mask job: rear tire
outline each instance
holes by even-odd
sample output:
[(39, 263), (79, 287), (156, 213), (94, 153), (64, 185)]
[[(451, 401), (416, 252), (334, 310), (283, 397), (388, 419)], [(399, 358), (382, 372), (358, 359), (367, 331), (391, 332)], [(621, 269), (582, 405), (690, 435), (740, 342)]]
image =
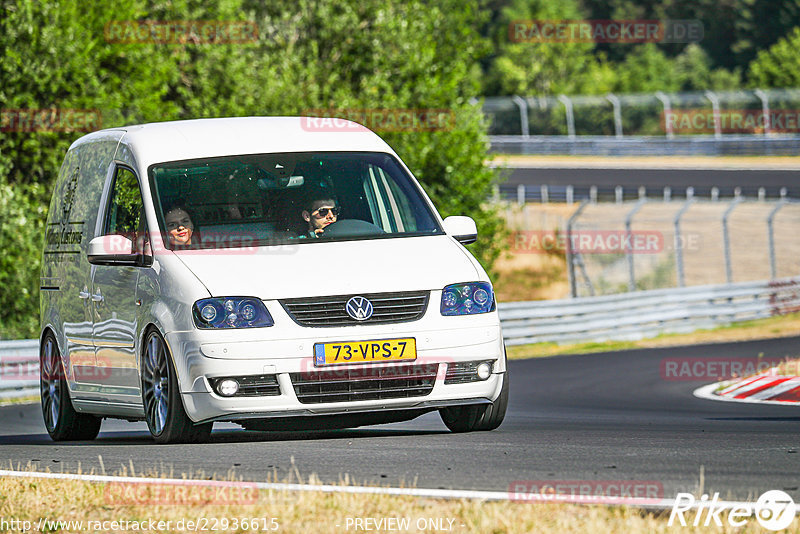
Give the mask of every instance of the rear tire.
[(498, 428), (503, 421), (507, 408), (509, 392), (509, 382), (508, 371), (500, 375), (503, 382), (501, 392), (497, 399), (490, 405), (473, 405), (449, 407), (440, 410), (440, 415), (447, 428), (453, 432), (490, 431)]
[(153, 330), (146, 335), (141, 370), (142, 394), (146, 421), (151, 434), (156, 443), (194, 443), (208, 441), (214, 423), (195, 424), (188, 416), (183, 406), (175, 370), (165, 342), (157, 331)]
[(52, 333), (48, 332), (42, 342), (40, 352), (40, 391), (42, 411), (47, 432), (54, 441), (77, 441), (92, 440), (96, 438), (100, 429), (102, 419), (92, 415), (79, 413), (75, 410), (70, 398), (63, 365), (55, 338)]

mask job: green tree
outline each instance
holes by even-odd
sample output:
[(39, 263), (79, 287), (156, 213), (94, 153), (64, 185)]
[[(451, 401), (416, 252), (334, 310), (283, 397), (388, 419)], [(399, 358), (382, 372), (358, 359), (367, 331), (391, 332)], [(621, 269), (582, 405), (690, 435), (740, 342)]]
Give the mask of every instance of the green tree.
[[(47, 4), (26, 0), (0, 0), (5, 16), (0, 23), (0, 109), (101, 109), (104, 127), (183, 118), (254, 115), (295, 115), (311, 109), (444, 109), (453, 112), (452, 129), (428, 132), (386, 133), (384, 137), (402, 157), (430, 193), (443, 215), (466, 213), (476, 218), (481, 232), (475, 253), (489, 269), (502, 244), (500, 217), (485, 206), (496, 173), (486, 167), (488, 142), (480, 108), (469, 101), (479, 94), (478, 59), (490, 49), (477, 30), (486, 23), (486, 11), (454, 0), (424, 1), (347, 0), (342, 2), (218, 0), (207, 1), (177, 0), (152, 6), (141, 0), (108, 7), (70, 0)], [(0, 276), (10, 284), (0, 296), (0, 307), (15, 324), (3, 321), (0, 336), (36, 334), (29, 317), (37, 317), (35, 298), (15, 299), (23, 285), (27, 295), (36, 295), (44, 213), (51, 186), (67, 148), (81, 132), (3, 132), (0, 138), (0, 181), (6, 208), (0, 213), (4, 240), (16, 235), (26, 243), (7, 252)], [(113, 20), (145, 20), (245, 20), (257, 22), (260, 34), (257, 42), (241, 44), (116, 44), (107, 42), (103, 29)], [(9, 267), (24, 265), (29, 277), (20, 276)]]
[(611, 90), (613, 83), (613, 73), (603, 56), (596, 56), (593, 52), (594, 44), (578, 42), (514, 42), (509, 36), (509, 28), (513, 21), (546, 21), (579, 20), (584, 18), (580, 5), (575, 0), (566, 0), (559, 2), (548, 2), (541, 0), (513, 0), (510, 5), (502, 7), (490, 34), (494, 42), (496, 53), (487, 70), (484, 94), (507, 95), (515, 94), (524, 96), (547, 94), (603, 94)]
[(739, 69), (729, 71), (723, 68), (712, 69), (711, 59), (707, 52), (697, 44), (690, 44), (675, 60), (674, 71), (680, 82), (680, 89), (686, 91), (699, 91), (708, 89), (717, 90), (732, 90), (741, 86), (741, 77)]
[(764, 88), (779, 88), (800, 87), (800, 27), (797, 27), (786, 37), (779, 41), (767, 50), (760, 51), (756, 58), (749, 66), (748, 79), (750, 86)]

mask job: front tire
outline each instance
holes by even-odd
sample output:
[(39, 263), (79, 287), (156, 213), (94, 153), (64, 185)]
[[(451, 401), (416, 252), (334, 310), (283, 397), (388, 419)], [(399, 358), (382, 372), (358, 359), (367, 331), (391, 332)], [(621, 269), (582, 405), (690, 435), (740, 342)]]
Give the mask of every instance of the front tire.
[(40, 350), (40, 391), (42, 411), (47, 432), (54, 441), (79, 441), (95, 439), (99, 432), (102, 419), (92, 415), (79, 413), (75, 410), (70, 398), (63, 365), (55, 338), (52, 333), (47, 333), (44, 338)]
[(153, 330), (146, 335), (141, 374), (143, 403), (145, 411), (145, 419), (151, 434), (156, 443), (191, 443), (207, 441), (211, 432), (213, 423), (195, 424), (186, 414), (181, 398), (175, 370), (166, 345), (160, 334)]
[(498, 428), (504, 419), (508, 403), (509, 389), (509, 380), (507, 371), (500, 376), (503, 383), (500, 395), (491, 405), (473, 405), (449, 407), (440, 410), (440, 415), (447, 428), (453, 432), (490, 431)]

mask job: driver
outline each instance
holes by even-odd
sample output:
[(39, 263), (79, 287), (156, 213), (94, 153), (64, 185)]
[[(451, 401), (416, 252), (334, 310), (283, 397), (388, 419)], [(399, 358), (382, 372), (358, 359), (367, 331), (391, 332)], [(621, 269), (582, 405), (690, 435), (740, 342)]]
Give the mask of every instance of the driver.
[(302, 218), (307, 222), (308, 226), (307, 232), (300, 237), (306, 237), (317, 238), (322, 236), (326, 227), (336, 221), (339, 213), (339, 208), (335, 198), (329, 196), (322, 198), (318, 198), (311, 201), (301, 213)]

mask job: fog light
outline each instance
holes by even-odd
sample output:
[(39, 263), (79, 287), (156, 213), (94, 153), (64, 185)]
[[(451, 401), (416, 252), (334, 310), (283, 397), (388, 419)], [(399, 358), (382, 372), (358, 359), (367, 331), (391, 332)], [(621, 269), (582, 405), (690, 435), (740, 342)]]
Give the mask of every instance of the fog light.
[(239, 384), (236, 380), (230, 379), (225, 379), (220, 382), (217, 386), (217, 392), (222, 396), (230, 397), (234, 395), (238, 392), (239, 388)]
[(491, 374), (491, 364), (488, 362), (483, 362), (477, 366), (477, 375), (481, 380), (485, 380), (489, 378)]

